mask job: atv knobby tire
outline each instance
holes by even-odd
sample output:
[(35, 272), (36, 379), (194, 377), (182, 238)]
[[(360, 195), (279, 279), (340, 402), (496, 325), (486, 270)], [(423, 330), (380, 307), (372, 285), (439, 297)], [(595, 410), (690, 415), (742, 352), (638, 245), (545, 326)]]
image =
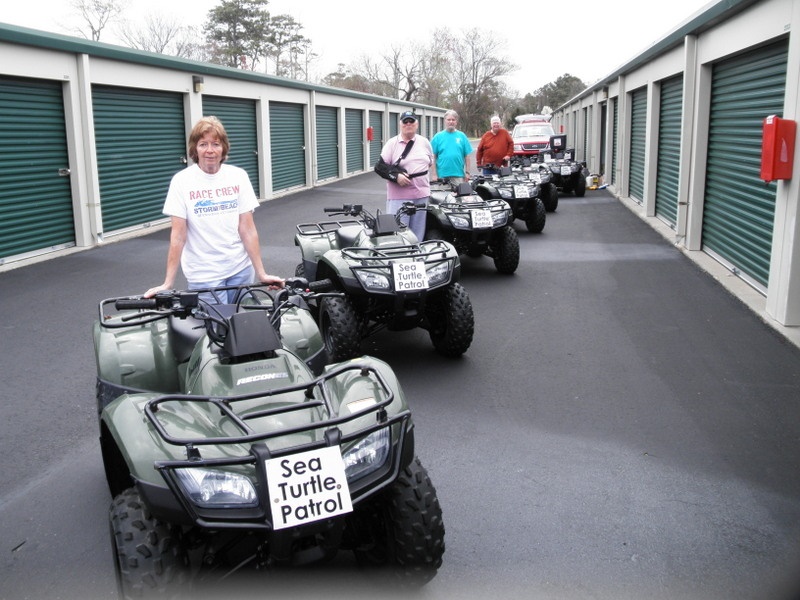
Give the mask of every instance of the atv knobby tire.
[(319, 310), (319, 327), (330, 362), (337, 363), (357, 357), (360, 353), (360, 346), (362, 326), (361, 320), (350, 299), (345, 296), (340, 297), (325, 297), (321, 300)]
[(543, 200), (547, 212), (556, 212), (559, 200), (559, 194), (557, 186), (553, 183), (549, 183), (542, 187), (543, 196)]
[(575, 183), (573, 190), (575, 197), (584, 197), (586, 190), (586, 178), (584, 174), (580, 173)]
[(543, 201), (539, 198), (534, 198), (534, 206), (529, 217), (525, 222), (527, 230), (532, 233), (541, 233), (545, 227), (546, 219), (546, 209)]
[(423, 237), (425, 241), (434, 240), (444, 240), (442, 230), (437, 227), (428, 226)]
[(180, 596), (183, 587), (188, 583), (189, 571), (187, 556), (172, 528), (154, 519), (134, 487), (121, 492), (113, 501), (110, 510), (110, 526), (119, 595), (123, 598), (174, 598)]
[(353, 552), (360, 564), (393, 568), (404, 584), (412, 586), (422, 586), (432, 579), (441, 565), (445, 547), (444, 537), (445, 533), (441, 509), (436, 492), (426, 470), (416, 456), (408, 467), (403, 470), (391, 486), (366, 505), (357, 509), (352, 518), (356, 520), (361, 539)]
[(426, 311), (429, 324), (428, 331), (435, 350), (440, 354), (447, 357), (454, 358), (461, 356), (469, 347), (472, 341), (474, 332), (474, 314), (470, 299), (466, 291), (460, 283), (454, 282), (442, 291), (431, 295), (428, 300)]
[(519, 265), (520, 254), (519, 241), (515, 230), (508, 225), (497, 230), (492, 241), (493, 260), (497, 271), (504, 274), (513, 274)]

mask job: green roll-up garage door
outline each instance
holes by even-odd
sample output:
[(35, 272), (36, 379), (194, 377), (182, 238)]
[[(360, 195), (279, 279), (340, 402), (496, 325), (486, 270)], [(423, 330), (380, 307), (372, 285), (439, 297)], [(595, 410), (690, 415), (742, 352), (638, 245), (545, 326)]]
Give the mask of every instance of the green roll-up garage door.
[[(619, 136), (618, 138), (619, 124), (618, 118), (619, 112), (619, 99), (618, 97), (613, 100), (613, 115), (612, 138), (612, 161), (610, 178), (610, 182), (615, 185), (616, 179), (618, 152), (618, 144)], [(605, 178), (609, 178), (607, 174)]]
[(584, 128), (583, 151), (583, 160), (588, 162), (589, 158), (589, 134), (591, 130), (592, 124), (592, 112), (587, 107), (584, 111)]
[(68, 170), (69, 165), (61, 82), (0, 78), (0, 157), (3, 167), (0, 171), (0, 258), (75, 244), (74, 218)]
[(294, 187), (306, 185), (306, 156), (303, 112), (305, 107), (301, 104), (270, 102), (269, 109), (270, 114), (271, 158), (272, 176), (273, 182), (272, 187), (273, 191), (283, 190)]
[(782, 42), (715, 64), (713, 68), (709, 129), (708, 157), (703, 219), (702, 241), (705, 249), (727, 261), (762, 285), (767, 286), (773, 231), (776, 184), (766, 185), (760, 178), (760, 162), (763, 119), (771, 114), (781, 115), (784, 103), (788, 42)]
[(317, 180), (339, 177), (339, 150), (338, 109), (334, 107), (318, 106), (316, 110), (316, 135), (317, 157)]
[(227, 163), (243, 168), (247, 172), (251, 182), (257, 194), (260, 188), (260, 182), (258, 164), (258, 146), (256, 108), (256, 100), (211, 96), (203, 96), (203, 115), (215, 115), (223, 124), (227, 133), (231, 147)]
[(363, 111), (355, 109), (346, 109), (345, 116), (346, 136), (346, 154), (347, 172), (351, 173), (364, 170), (364, 162), (363, 133), (364, 129), (363, 120)]
[(105, 233), (164, 218), (162, 211), (164, 201), (172, 176), (186, 165), (186, 147), (183, 99), (182, 94), (137, 89), (94, 86), (92, 94), (103, 225)]
[(677, 222), (677, 210), (678, 206), (680, 145), (681, 137), (683, 78), (679, 76), (662, 82), (661, 86), (656, 191), (655, 197), (656, 205), (656, 214), (675, 229)]
[(383, 143), (383, 125), (382, 121), (383, 113), (378, 111), (369, 111), (369, 125), (373, 130), (373, 140), (369, 144), (370, 161), (369, 166), (372, 167), (377, 163)]
[[(399, 117), (400, 113), (394, 112), (390, 112), (389, 117), (389, 136), (387, 140), (398, 135), (399, 131)], [(432, 137), (432, 134), (427, 136), (428, 138)]]
[(629, 186), (629, 196), (633, 199), (642, 202), (644, 198), (644, 179), (646, 136), (647, 88), (642, 88), (631, 93), (632, 113), (630, 139), (630, 158), (628, 178)]

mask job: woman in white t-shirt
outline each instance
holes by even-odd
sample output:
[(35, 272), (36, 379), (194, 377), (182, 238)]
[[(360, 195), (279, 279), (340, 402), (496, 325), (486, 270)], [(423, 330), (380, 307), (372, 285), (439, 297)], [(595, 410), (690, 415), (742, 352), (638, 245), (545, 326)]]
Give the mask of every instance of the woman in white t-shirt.
[[(191, 289), (248, 284), (257, 281), (281, 288), (284, 282), (282, 278), (267, 274), (262, 262), (259, 240), (253, 217), (253, 211), (259, 204), (246, 170), (225, 163), (230, 147), (227, 134), (221, 122), (216, 117), (210, 116), (201, 119), (191, 130), (188, 145), (189, 155), (194, 164), (175, 174), (170, 184), (162, 213), (171, 216), (171, 233), (164, 284), (148, 289), (144, 297), (150, 297), (161, 291), (173, 288), (179, 264)], [(229, 290), (227, 298), (220, 298), (224, 302), (234, 302), (237, 290)]]

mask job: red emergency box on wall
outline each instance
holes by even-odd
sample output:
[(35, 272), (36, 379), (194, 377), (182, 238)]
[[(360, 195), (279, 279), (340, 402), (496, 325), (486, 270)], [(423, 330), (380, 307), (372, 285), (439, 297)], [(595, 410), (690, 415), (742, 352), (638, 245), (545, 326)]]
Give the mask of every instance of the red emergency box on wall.
[(772, 115), (763, 120), (761, 179), (767, 182), (775, 180), (782, 180), (791, 179), (796, 135), (796, 121), (785, 119)]

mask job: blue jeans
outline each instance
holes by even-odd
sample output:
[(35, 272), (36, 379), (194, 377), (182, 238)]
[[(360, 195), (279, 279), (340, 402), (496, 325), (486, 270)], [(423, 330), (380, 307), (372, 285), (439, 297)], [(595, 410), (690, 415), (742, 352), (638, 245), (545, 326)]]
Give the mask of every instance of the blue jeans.
[[(401, 219), (414, 234), (419, 242), (423, 241), (426, 227), (426, 219), (427, 213), (424, 211), (416, 211), (412, 216), (404, 215)], [(387, 200), (386, 211), (391, 214), (396, 214), (400, 207), (407, 202), (413, 202), (415, 205), (425, 207), (427, 204), (429, 197), (425, 197), (420, 199), (410, 200)]]
[[(255, 276), (255, 272), (253, 266), (249, 266), (239, 272), (227, 278), (220, 280), (204, 282), (189, 282), (188, 286), (190, 290), (228, 286), (246, 285), (253, 283)], [(233, 304), (237, 301), (240, 290), (234, 289), (212, 293), (204, 293), (200, 294), (200, 299), (212, 304), (216, 303), (227, 304)]]

